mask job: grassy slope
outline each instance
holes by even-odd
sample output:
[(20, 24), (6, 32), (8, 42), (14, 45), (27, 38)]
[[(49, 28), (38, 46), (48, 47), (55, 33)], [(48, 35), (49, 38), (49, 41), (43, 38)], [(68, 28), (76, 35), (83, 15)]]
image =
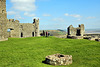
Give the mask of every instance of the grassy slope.
[(67, 39), (63, 39), (52, 37), (47, 38), (43, 37), (36, 37), (32, 38), (21, 38), (23, 39), (17, 38), (10, 38), (8, 41), (0, 42), (0, 67), (55, 67), (50, 65), (48, 65), (41, 62), (44, 61), (46, 56), (49, 55), (55, 54), (57, 53), (61, 53), (67, 55), (72, 55), (73, 57), (73, 64), (68, 66), (55, 66), (58, 67), (100, 67), (100, 42), (84, 40), (79, 40)]

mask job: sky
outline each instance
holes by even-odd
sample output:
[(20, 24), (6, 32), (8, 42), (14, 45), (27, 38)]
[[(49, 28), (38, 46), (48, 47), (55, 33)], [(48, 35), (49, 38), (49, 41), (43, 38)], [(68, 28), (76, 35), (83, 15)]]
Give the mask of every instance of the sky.
[(7, 10), (7, 15), (8, 19), (12, 19), (19, 20), (21, 24), (22, 23), (33, 23), (33, 19), (36, 18), (40, 20), (40, 25), (39, 23), (40, 30), (49, 30), (64, 29), (68, 29), (66, 28), (70, 25), (73, 25), (74, 27), (78, 27), (79, 24), (83, 24), (85, 25), (85, 29), (100, 29), (100, 0), (6, 0), (7, 2), (6, 1), (7, 7), (6, 6)]

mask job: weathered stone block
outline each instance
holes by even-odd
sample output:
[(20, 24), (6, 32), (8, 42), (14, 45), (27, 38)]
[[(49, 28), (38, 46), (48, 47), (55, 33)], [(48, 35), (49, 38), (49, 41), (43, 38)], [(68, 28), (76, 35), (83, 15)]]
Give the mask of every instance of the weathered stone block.
[(72, 36), (68, 35), (67, 38), (76, 39), (83, 39), (83, 36)]
[(72, 55), (67, 55), (59, 54), (56, 54), (52, 55), (46, 56), (45, 62), (48, 64), (53, 65), (67, 65), (72, 64)]

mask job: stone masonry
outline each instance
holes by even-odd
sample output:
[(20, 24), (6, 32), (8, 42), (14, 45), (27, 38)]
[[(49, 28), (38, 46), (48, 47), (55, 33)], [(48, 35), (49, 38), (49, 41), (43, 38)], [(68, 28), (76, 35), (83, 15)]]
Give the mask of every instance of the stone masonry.
[[(7, 19), (6, 5), (6, 0), (0, 0), (0, 41), (5, 40), (7, 40), (9, 36), (10, 37), (20, 38), (23, 37), (32, 37), (39, 36), (39, 19), (35, 19), (34, 18), (33, 23), (19, 23), (19, 21), (17, 20), (11, 19)], [(10, 32), (7, 32), (8, 29), (10, 29)]]
[(85, 32), (84, 24), (82, 24), (80, 25), (78, 26), (80, 27), (74, 28), (71, 24), (68, 28), (68, 36), (66, 37), (76, 39), (82, 39)]
[(75, 36), (83, 36), (85, 32), (84, 28), (84, 24), (82, 24), (80, 25), (78, 26), (80, 27), (74, 28), (71, 24), (68, 28), (68, 35)]
[(59, 54), (56, 54), (52, 55), (46, 56), (46, 60), (44, 61), (48, 64), (53, 65), (67, 65), (72, 64), (72, 55), (67, 55)]

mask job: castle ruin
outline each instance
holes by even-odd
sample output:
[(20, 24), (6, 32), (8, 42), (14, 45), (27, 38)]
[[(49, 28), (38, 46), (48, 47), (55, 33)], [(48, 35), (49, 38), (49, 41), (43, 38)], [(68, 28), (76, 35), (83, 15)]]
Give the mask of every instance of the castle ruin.
[(80, 25), (78, 26), (80, 27), (74, 28), (71, 24), (68, 28), (68, 36), (66, 37), (70, 38), (74, 38), (74, 36), (77, 40), (77, 36), (80, 40), (84, 35), (85, 31), (84, 24), (82, 24)]
[[(10, 37), (18, 38), (27, 37), (34, 37), (39, 36), (39, 19), (35, 19), (34, 18), (33, 23), (19, 23), (19, 21), (17, 20), (11, 19), (7, 19), (6, 5), (6, 0), (0, 0), (0, 41), (5, 40), (6, 40)], [(8, 28), (10, 30), (11, 31), (7, 32)]]

